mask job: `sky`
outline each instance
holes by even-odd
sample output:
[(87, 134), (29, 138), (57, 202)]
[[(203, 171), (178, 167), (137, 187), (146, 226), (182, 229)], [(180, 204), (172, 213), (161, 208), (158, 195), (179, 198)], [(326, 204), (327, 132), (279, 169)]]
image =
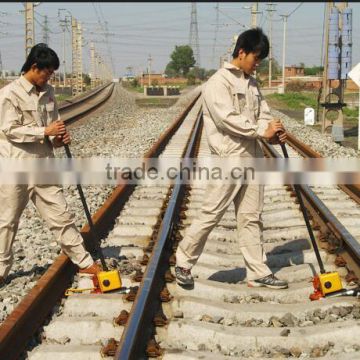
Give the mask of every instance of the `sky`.
[[(96, 49), (109, 64), (112, 57), (115, 77), (126, 75), (128, 65), (132, 67), (135, 75), (147, 70), (149, 54), (152, 58), (152, 71), (162, 72), (170, 60), (170, 56), (176, 45), (185, 45), (189, 43), (189, 37), (191, 17), (191, 2), (148, 2), (144, 3), (118, 2), (41, 2), (35, 9), (35, 43), (42, 42), (44, 16), (48, 15), (49, 45), (63, 58), (63, 34), (59, 20), (69, 13), (63, 10), (58, 17), (58, 9), (67, 9), (82, 25), (84, 30), (83, 37), (83, 52), (84, 72), (89, 72), (90, 54), (90, 41), (94, 41)], [(276, 3), (272, 18), (272, 33), (273, 55), (278, 62), (282, 64), (283, 22), (280, 15), (288, 14), (300, 6), (288, 19), (287, 27), (286, 66), (303, 63), (307, 66), (322, 64), (322, 40), (325, 2), (298, 2)], [(252, 3), (246, 2), (219, 2), (218, 30), (216, 35), (216, 2), (196, 3), (200, 53), (200, 66), (209, 69), (219, 67), (220, 58), (231, 46), (234, 37), (250, 26), (251, 17), (249, 8)], [(0, 52), (4, 70), (20, 70), (25, 59), (24, 40), (25, 27), (23, 2), (1, 4), (0, 15)], [(360, 62), (360, 3), (350, 3), (349, 7), (353, 8), (353, 49), (352, 60), (353, 66)], [(269, 15), (266, 3), (260, 2), (258, 11), (257, 22), (269, 36)], [(66, 64), (68, 72), (71, 67), (71, 46), (70, 33), (66, 31)], [(107, 22), (109, 47), (106, 43), (104, 32), (105, 22)]]

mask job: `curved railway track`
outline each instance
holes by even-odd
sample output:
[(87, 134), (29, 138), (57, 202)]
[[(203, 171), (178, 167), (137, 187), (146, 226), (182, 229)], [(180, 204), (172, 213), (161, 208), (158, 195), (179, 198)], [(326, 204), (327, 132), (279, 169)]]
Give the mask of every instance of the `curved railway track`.
[[(360, 349), (357, 340), (360, 334), (360, 305), (356, 298), (329, 298), (324, 301), (310, 302), (309, 295), (312, 291), (310, 280), (318, 268), (299, 207), (289, 186), (265, 186), (264, 241), (269, 265), (278, 276), (291, 282), (288, 290), (254, 289), (246, 286), (242, 255), (237, 243), (234, 207), (230, 207), (210, 236), (198, 263), (193, 269), (195, 287), (191, 292), (176, 285), (173, 276), (174, 252), (186, 229), (197, 215), (205, 194), (203, 185), (197, 183), (191, 186), (182, 185), (150, 187), (125, 184), (117, 187), (111, 196), (93, 217), (94, 224), (104, 240), (102, 245), (107, 259), (117, 259), (117, 263), (110, 264), (121, 269), (123, 284), (132, 290), (127, 294), (87, 294), (70, 296), (44, 328), (43, 343), (29, 354), (29, 359), (101, 359), (104, 355), (118, 359), (140, 359), (151, 357), (166, 359), (236, 359), (289, 357), (339, 359), (359, 359)], [(303, 188), (303, 195), (309, 210), (326, 269), (339, 271), (344, 283), (357, 284), (360, 259), (360, 227), (354, 219), (360, 219), (360, 207), (358, 201), (336, 188)], [(27, 339), (37, 331), (62, 295), (75, 273), (75, 268), (65, 256), (60, 255), (32, 291), (8, 318), (0, 329), (0, 359), (6, 353), (6, 359), (16, 359), (23, 349)], [(202, 127), (199, 101), (195, 99), (144, 157), (206, 157), (210, 153)], [(274, 147), (268, 146), (266, 152), (267, 156), (280, 156)], [(84, 226), (82, 233), (85, 238), (90, 235), (88, 226)], [(356, 195), (356, 185), (350, 192)]]

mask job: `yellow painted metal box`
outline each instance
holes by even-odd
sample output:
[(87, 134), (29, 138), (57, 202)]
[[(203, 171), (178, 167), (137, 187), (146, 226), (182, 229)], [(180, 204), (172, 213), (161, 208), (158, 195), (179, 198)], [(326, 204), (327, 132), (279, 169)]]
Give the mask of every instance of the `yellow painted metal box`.
[(324, 295), (338, 291), (342, 290), (343, 289), (341, 280), (339, 274), (336, 272), (328, 272), (330, 273), (320, 274), (319, 276), (321, 291)]
[(106, 292), (118, 289), (122, 287), (120, 276), (118, 271), (117, 270), (113, 270), (111, 271), (103, 271), (98, 274), (97, 275), (98, 280), (101, 291), (102, 292)]

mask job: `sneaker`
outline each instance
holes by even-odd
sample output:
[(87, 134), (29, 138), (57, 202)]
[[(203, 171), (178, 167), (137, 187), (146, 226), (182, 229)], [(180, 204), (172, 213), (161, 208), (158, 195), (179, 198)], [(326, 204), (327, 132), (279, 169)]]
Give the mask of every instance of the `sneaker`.
[(266, 287), (274, 289), (283, 289), (288, 288), (288, 284), (286, 281), (278, 279), (273, 273), (260, 279), (248, 281), (248, 286), (251, 287)]
[(96, 275), (100, 272), (102, 271), (102, 267), (95, 262), (90, 266), (88, 267), (83, 269), (79, 269), (79, 274), (83, 274)]
[(190, 286), (194, 285), (194, 280), (192, 274), (191, 276), (191, 271), (190, 269), (182, 268), (184, 267), (175, 266), (175, 274), (177, 283), (180, 285)]

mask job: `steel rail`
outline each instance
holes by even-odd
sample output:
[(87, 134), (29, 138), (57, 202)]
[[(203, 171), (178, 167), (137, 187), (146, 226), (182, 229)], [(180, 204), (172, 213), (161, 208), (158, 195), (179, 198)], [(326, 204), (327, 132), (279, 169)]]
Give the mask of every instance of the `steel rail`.
[[(114, 83), (108, 83), (96, 89), (80, 98), (75, 99), (74, 101), (68, 104), (63, 104), (59, 107), (59, 111), (61, 118), (67, 125), (76, 121), (80, 117), (98, 108), (109, 99), (113, 92), (115, 85)], [(100, 97), (97, 101), (96, 99)]]
[[(287, 143), (291, 146), (304, 157), (317, 158), (322, 158), (323, 156), (314, 150), (310, 147), (299, 140), (296, 137), (289, 133), (287, 133)], [(349, 184), (345, 185), (341, 184), (338, 184), (339, 187), (358, 203), (360, 204), (360, 184)]]
[(59, 106), (59, 110), (63, 110), (63, 111), (69, 108), (73, 107), (93, 97), (99, 93), (107, 87), (115, 83), (109, 82), (107, 84), (101, 85), (90, 91), (75, 97), (63, 101)]
[[(53, 263), (42, 276), (35, 285), (6, 319), (0, 327), (0, 359), (13, 360), (17, 360), (20, 354), (26, 349), (28, 340), (33, 336), (50, 313), (58, 300), (61, 299), (69, 283), (76, 272), (76, 268), (66, 255), (61, 254), (55, 259)], [(93, 223), (100, 237), (105, 236), (113, 226), (116, 218), (133, 191), (136, 185), (126, 183), (117, 186), (106, 201), (92, 216)], [(186, 116), (196, 102), (200, 95), (200, 93), (174, 121), (171, 125), (161, 136), (162, 141), (156, 142), (149, 151), (145, 154), (144, 158), (156, 157), (179, 127)], [(87, 222), (81, 230), (81, 234), (86, 244), (92, 244), (88, 240), (91, 235), (89, 225)], [(95, 251), (89, 245), (88, 251)]]
[[(303, 185), (299, 184), (298, 186), (311, 212), (315, 215), (319, 216), (322, 222), (332, 234), (344, 244), (352, 259), (351, 263), (359, 268), (360, 262), (360, 244), (349, 232), (344, 226), (315, 193), (311, 189), (308, 185)], [(261, 140), (265, 152), (268, 156), (276, 158), (282, 158), (282, 156), (277, 152), (273, 146)], [(357, 269), (356, 272), (360, 272)]]
[[(119, 360), (135, 360), (146, 358), (146, 349), (147, 343), (154, 332), (154, 325), (153, 320), (157, 311), (161, 308), (160, 293), (165, 284), (164, 275), (169, 265), (168, 260), (171, 254), (172, 243), (171, 238), (173, 228), (180, 211), (180, 207), (184, 198), (185, 185), (180, 181), (175, 184), (160, 227), (158, 236), (155, 244), (154, 249), (145, 272), (128, 320), (123, 333), (117, 350), (114, 359)], [(185, 160), (192, 157), (197, 146), (197, 141), (201, 133), (202, 125), (202, 113), (200, 110), (184, 155), (182, 156)]]

